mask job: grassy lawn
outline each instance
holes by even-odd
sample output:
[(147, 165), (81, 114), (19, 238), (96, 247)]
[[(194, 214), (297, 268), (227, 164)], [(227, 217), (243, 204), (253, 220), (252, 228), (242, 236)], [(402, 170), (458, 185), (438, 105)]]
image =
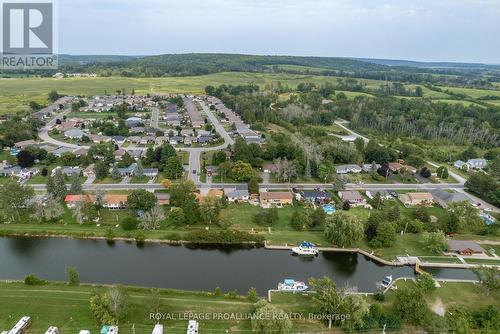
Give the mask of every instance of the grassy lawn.
[(114, 179), (110, 177), (107, 177), (103, 179), (95, 179), (94, 183), (97, 184), (116, 184), (121, 182), (121, 178), (119, 179)]
[(184, 166), (185, 165), (189, 165), (189, 152), (183, 151), (177, 153), (178, 156), (181, 160)]
[(446, 263), (462, 263), (459, 259), (455, 257), (437, 256), (419, 256), (419, 259), (423, 262), (427, 262)]
[(495, 265), (500, 265), (500, 258), (498, 259), (472, 259), (466, 258), (465, 261), (470, 264), (482, 264), (486, 265), (488, 264)]
[[(440, 298), (446, 308), (456, 305), (464, 306), (470, 309), (475, 309), (484, 308), (490, 305), (500, 307), (500, 292), (492, 293), (487, 295), (483, 287), (477, 284), (449, 282), (440, 282), (441, 287), (436, 289), (436, 290), (426, 297), (426, 298), (430, 305)], [(400, 281), (396, 283), (399, 289), (404, 286), (411, 286), (415, 284), (413, 281)], [(386, 303), (388, 304), (394, 301), (394, 292), (391, 291), (386, 294)]]
[(135, 184), (143, 183), (147, 183), (150, 179), (149, 177), (145, 176), (140, 177), (138, 176), (134, 176), (130, 179), (130, 183)]
[[(93, 292), (105, 292), (108, 287), (87, 285), (71, 286), (61, 283), (51, 283), (41, 286), (29, 286), (16, 282), (14, 283), (0, 283), (0, 329), (10, 329), (24, 314), (32, 317), (31, 333), (42, 333), (50, 326), (57, 326), (62, 333), (74, 333), (82, 329), (87, 329), (94, 333), (99, 333), (100, 327), (96, 323), (89, 308), (89, 298)], [(172, 314), (176, 318), (159, 321), (163, 324), (165, 333), (185, 333), (187, 325), (186, 313), (200, 314), (229, 313), (245, 315), (253, 313), (253, 304), (243, 297), (233, 298), (218, 296), (205, 292), (192, 292), (160, 289), (160, 312)], [(150, 290), (145, 288), (129, 287), (126, 291), (128, 295), (129, 309), (125, 320), (120, 323), (120, 333), (131, 333), (142, 334), (151, 333), (155, 321), (149, 318), (150, 306)], [(200, 320), (200, 330), (206, 333), (224, 333), (229, 328), (232, 332), (251, 332), (251, 325), (249, 320)], [(287, 312), (298, 312), (305, 314), (315, 311), (308, 296), (285, 294), (277, 294), (273, 303)], [(325, 330), (324, 324), (306, 319), (293, 321), (293, 332), (316, 332)], [(133, 324), (135, 328), (135, 333), (132, 329)]]

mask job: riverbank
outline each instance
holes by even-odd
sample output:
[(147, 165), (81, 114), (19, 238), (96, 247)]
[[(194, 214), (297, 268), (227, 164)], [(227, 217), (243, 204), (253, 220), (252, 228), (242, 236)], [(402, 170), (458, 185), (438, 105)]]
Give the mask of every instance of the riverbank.
[[(251, 332), (251, 321), (244, 318), (253, 312), (253, 302), (243, 296), (231, 294), (218, 295), (214, 292), (200, 292), (165, 289), (158, 289), (159, 303), (158, 309), (151, 309), (151, 289), (129, 286), (124, 288), (128, 302), (128, 310), (125, 317), (120, 323), (120, 333), (131, 334), (150, 334), (154, 325), (158, 322), (164, 325), (164, 333), (185, 334), (188, 319), (198, 318), (200, 330), (206, 333), (234, 333)], [(30, 286), (20, 282), (4, 282), (0, 283), (0, 330), (10, 329), (18, 319), (25, 315), (32, 316), (31, 333), (43, 333), (50, 326), (57, 326), (62, 333), (75, 333), (82, 329), (87, 329), (94, 333), (99, 332), (100, 327), (95, 321), (89, 307), (89, 297), (95, 293), (102, 293), (108, 290), (108, 286), (104, 285), (82, 284), (78, 286), (72, 286), (59, 282), (50, 282), (44, 285)], [(440, 300), (441, 309), (446, 310), (453, 306), (460, 305), (472, 310), (478, 310), (490, 305), (500, 309), (500, 293), (485, 294), (481, 285), (462, 283), (441, 283), (439, 288), (425, 298), (430, 307)], [(291, 333), (336, 333), (343, 332), (336, 328), (328, 330), (325, 325), (317, 320), (308, 320), (308, 314), (315, 314), (317, 311), (312, 300), (312, 295), (284, 293), (275, 293), (271, 303), (289, 314), (299, 314), (305, 317), (292, 319), (293, 326)], [(378, 302), (371, 296), (365, 296), (368, 303), (380, 303), (385, 312), (390, 312), (395, 299), (395, 291), (389, 291), (384, 301)], [(402, 281), (397, 283), (399, 288), (414, 285), (412, 281)], [(215, 318), (219, 315), (233, 316), (232, 319)], [(375, 332), (382, 331), (377, 328)]]
[[(211, 240), (199, 237), (209, 232), (199, 231), (160, 230), (152, 231), (138, 231), (130, 232), (117, 228), (89, 226), (42, 225), (14, 224), (2, 224), (0, 232), (0, 236), (7, 237), (59, 238), (70, 239), (104, 240), (111, 242), (119, 241), (141, 245), (145, 243), (172, 245), (203, 245), (216, 247), (258, 247), (263, 246), (268, 249), (275, 250), (290, 250), (296, 243), (275, 244), (267, 238), (273, 235), (256, 232), (249, 234), (242, 233), (245, 238), (236, 236), (231, 240), (224, 241), (217, 237), (219, 229), (214, 229), (211, 233), (216, 235)], [(417, 260), (422, 267), (462, 268), (467, 269), (477, 268), (482, 265), (495, 265), (500, 266), (500, 258), (492, 258), (487, 261), (477, 261), (469, 260), (474, 263), (460, 262), (457, 257), (443, 256), (430, 256), (426, 253), (419, 255), (410, 254), (406, 250), (413, 245), (416, 249), (418, 244), (415, 239), (418, 235), (408, 234), (403, 236), (399, 236), (396, 244), (393, 248), (371, 249), (363, 243), (364, 247), (340, 248), (332, 246), (319, 246), (320, 251), (355, 253), (361, 254), (379, 263), (390, 266), (402, 266), (415, 263), (409, 263), (403, 258), (408, 257), (413, 261)], [(400, 251), (400, 244), (404, 244), (404, 252)], [(298, 235), (295, 240), (303, 240)], [(232, 234), (239, 233), (233, 230)]]

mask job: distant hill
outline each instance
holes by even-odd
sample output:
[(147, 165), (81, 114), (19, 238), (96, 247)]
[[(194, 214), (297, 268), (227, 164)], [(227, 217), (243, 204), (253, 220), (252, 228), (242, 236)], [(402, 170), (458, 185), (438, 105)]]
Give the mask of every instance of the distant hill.
[(445, 62), (424, 62), (405, 60), (380, 59), (360, 58), (352, 58), (354, 59), (374, 64), (389, 66), (407, 67), (426, 68), (435, 68), (462, 69), (489, 69), (500, 70), (500, 64), (493, 64), (471, 63)]
[(269, 72), (272, 65), (295, 65), (322, 68), (326, 71), (330, 70), (341, 71), (383, 71), (390, 70), (389, 66), (371, 63), (348, 58), (316, 57), (270, 56), (263, 56), (232, 54), (192, 53), (188, 54), (169, 54), (154, 56), (135, 57), (105, 56), (65, 56), (60, 58), (63, 69), (86, 70), (92, 69), (96, 71), (122, 71), (124, 75), (134, 75), (140, 73), (149, 76), (173, 76), (196, 75), (230, 71), (261, 72)]

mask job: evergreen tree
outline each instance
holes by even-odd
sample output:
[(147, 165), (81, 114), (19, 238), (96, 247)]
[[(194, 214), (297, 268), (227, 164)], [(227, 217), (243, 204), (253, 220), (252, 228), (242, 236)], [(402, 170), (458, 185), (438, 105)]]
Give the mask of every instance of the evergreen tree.
[(69, 194), (81, 194), (82, 192), (82, 186), (78, 175), (75, 174), (72, 179), (72, 182), (70, 187)]

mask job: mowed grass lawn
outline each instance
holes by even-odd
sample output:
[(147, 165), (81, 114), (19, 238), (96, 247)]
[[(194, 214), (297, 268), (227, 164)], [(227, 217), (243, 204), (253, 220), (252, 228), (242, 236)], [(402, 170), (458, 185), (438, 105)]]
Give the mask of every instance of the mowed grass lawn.
[[(77, 333), (82, 329), (87, 329), (94, 333), (98, 333), (101, 329), (96, 323), (89, 308), (89, 298), (93, 292), (105, 292), (108, 287), (86, 285), (78, 286), (70, 286), (60, 283), (52, 283), (41, 286), (28, 286), (21, 283), (0, 283), (0, 329), (9, 330), (22, 316), (27, 315), (32, 316), (32, 323), (29, 333), (44, 333), (49, 326), (57, 326), (62, 333)], [(253, 313), (253, 304), (244, 298), (231, 298), (217, 297), (210, 293), (177, 291), (161, 289), (160, 294), (160, 313), (169, 313), (171, 319), (161, 320), (165, 333), (186, 333), (187, 319), (190, 313), (201, 314), (228, 313), (241, 317)], [(150, 334), (156, 321), (150, 319), (150, 290), (141, 288), (127, 288), (127, 293), (129, 297), (129, 309), (126, 319), (120, 323), (120, 333)], [(209, 333), (225, 333), (227, 329), (231, 329), (230, 333), (251, 332), (251, 324), (249, 320), (211, 320), (200, 320), (200, 332)], [(293, 303), (289, 296), (282, 296), (272, 303), (288, 312), (313, 312), (310, 299), (293, 296)], [(315, 332), (325, 330), (325, 326), (316, 321), (301, 320), (294, 323), (294, 331)]]
[[(28, 105), (30, 101), (47, 104), (47, 94), (54, 89), (60, 94), (89, 96), (93, 95), (114, 94), (116, 90), (124, 90), (129, 93), (133, 88), (137, 94), (141, 94), (161, 92), (174, 93), (203, 93), (206, 86), (211, 85), (217, 86), (222, 84), (233, 85), (254, 83), (262, 87), (274, 83), (281, 82), (293, 88), (302, 82), (309, 82), (319, 84), (336, 81), (337, 77), (330, 77), (313, 75), (257, 73), (233, 72), (226, 72), (200, 76), (153, 78), (98, 77), (94, 78), (66, 78), (62, 79), (48, 78), (18, 78), (0, 79), (0, 114), (20, 112), (28, 110)], [(374, 84), (378, 81), (372, 80), (362, 80)]]

